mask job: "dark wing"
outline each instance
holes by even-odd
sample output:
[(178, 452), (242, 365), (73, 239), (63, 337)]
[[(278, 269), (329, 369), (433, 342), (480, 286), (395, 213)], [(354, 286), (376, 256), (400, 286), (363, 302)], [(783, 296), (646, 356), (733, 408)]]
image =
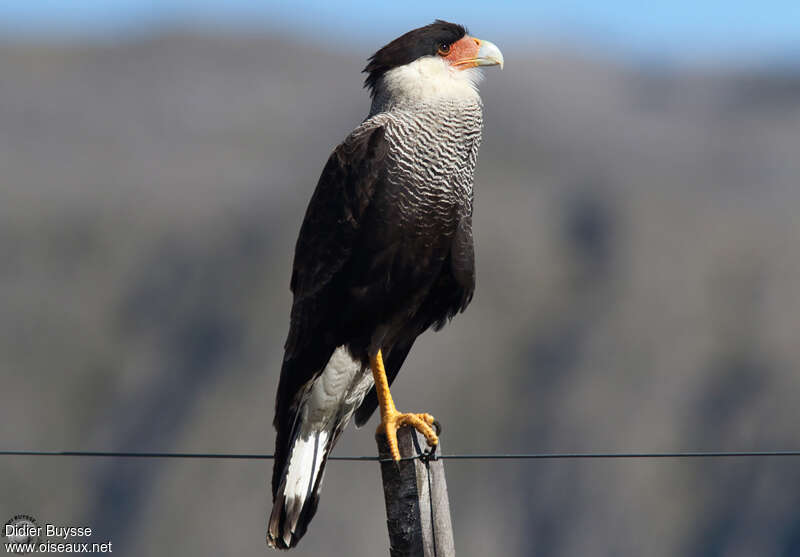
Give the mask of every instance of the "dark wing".
[(465, 216), (460, 221), (452, 245), (450, 255), (451, 269), (455, 280), (458, 286), (458, 300), (453, 312), (448, 317), (452, 317), (456, 311), (463, 312), (472, 300), (475, 287), (475, 273), (474, 250), (471, 216)]
[(290, 329), (285, 348), (287, 357), (292, 358), (316, 340), (313, 335), (325, 312), (319, 310), (332, 301), (324, 298), (324, 294), (337, 274), (349, 260), (360, 230), (363, 216), (372, 198), (382, 170), (388, 146), (383, 127), (378, 127), (364, 134), (346, 139), (331, 155), (323, 171), (316, 189), (310, 201), (297, 241), (290, 287), (294, 295)]
[(333, 340), (334, 332), (325, 330), (331, 323), (329, 316), (336, 313), (336, 305), (341, 297), (335, 286), (337, 275), (351, 258), (354, 245), (358, 237), (363, 217), (380, 179), (388, 147), (383, 127), (377, 127), (362, 133), (351, 135), (333, 151), (323, 171), (308, 207), (297, 241), (290, 287), (294, 295), (290, 326), (276, 399), (276, 411), (274, 423), (278, 433), (275, 472), (279, 476), (283, 466), (296, 412), (305, 388), (322, 370), (336, 346)]
[[(422, 307), (408, 324), (400, 340), (392, 346), (385, 358), (385, 367), (390, 386), (398, 373), (417, 337), (431, 326), (438, 330), (457, 313), (466, 309), (472, 299), (475, 286), (474, 248), (471, 226), (471, 217), (467, 216), (461, 219), (451, 244), (448, 256), (449, 264), (444, 265), (441, 273), (429, 293)], [(374, 387), (368, 393), (357, 410), (355, 416), (356, 425), (360, 427), (367, 422), (377, 407), (377, 396)]]

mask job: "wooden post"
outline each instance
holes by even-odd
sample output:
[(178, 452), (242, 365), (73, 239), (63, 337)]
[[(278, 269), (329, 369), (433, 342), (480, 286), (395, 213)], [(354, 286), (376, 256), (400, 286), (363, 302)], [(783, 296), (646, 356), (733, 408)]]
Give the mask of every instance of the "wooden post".
[[(446, 482), (443, 461), (417, 457), (430, 451), (423, 436), (411, 427), (403, 427), (398, 432), (398, 441), (401, 458), (408, 458), (395, 463), (391, 458), (385, 436), (381, 435), (376, 436), (381, 462), (381, 469), (385, 498), (391, 557), (454, 557), (455, 553)], [(439, 445), (436, 450), (442, 450)]]

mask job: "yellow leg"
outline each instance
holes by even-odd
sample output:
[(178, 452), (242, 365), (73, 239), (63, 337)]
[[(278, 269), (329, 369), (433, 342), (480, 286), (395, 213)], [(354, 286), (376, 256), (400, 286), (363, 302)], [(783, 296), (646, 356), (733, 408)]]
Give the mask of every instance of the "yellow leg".
[(396, 431), (401, 427), (407, 425), (411, 426), (424, 435), (429, 445), (434, 447), (438, 442), (438, 438), (432, 427), (435, 419), (430, 414), (424, 413), (417, 414), (411, 413), (400, 413), (396, 408), (390, 393), (388, 381), (383, 363), (382, 354), (380, 349), (377, 354), (371, 361), (371, 365), (379, 406), (381, 418), (381, 423), (378, 427), (377, 432), (386, 436), (392, 457), (396, 460), (400, 460)]

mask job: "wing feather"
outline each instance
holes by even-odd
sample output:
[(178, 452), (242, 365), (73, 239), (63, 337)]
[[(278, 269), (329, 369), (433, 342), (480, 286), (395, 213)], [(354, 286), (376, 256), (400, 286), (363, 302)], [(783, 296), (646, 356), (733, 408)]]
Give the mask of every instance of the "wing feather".
[(359, 128), (334, 150), (324, 168), (307, 210), (296, 245), (290, 287), (294, 295), (290, 324), (276, 400), (275, 426), (277, 430), (276, 457), (273, 478), (273, 490), (285, 464), (298, 409), (308, 387), (324, 368), (336, 346), (331, 329), (335, 323), (334, 315), (342, 309), (336, 306), (343, 297), (337, 279), (352, 256), (354, 247), (362, 230), (363, 219), (381, 179), (388, 147), (383, 127)]
[(461, 299), (456, 309), (463, 312), (472, 300), (475, 287), (475, 273), (474, 250), (472, 230), (471, 216), (466, 216), (461, 219), (451, 246), (450, 257), (452, 274), (460, 287)]

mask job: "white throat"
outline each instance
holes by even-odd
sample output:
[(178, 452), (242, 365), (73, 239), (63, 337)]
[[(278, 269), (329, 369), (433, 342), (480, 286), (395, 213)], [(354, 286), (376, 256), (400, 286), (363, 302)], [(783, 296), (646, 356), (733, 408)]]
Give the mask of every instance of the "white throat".
[(439, 56), (425, 56), (405, 65), (390, 70), (385, 73), (378, 85), (373, 103), (373, 114), (377, 105), (382, 107), (409, 104), (427, 104), (445, 101), (454, 102), (480, 102), (477, 86), (482, 77), (481, 72), (474, 68), (461, 70), (452, 67)]

